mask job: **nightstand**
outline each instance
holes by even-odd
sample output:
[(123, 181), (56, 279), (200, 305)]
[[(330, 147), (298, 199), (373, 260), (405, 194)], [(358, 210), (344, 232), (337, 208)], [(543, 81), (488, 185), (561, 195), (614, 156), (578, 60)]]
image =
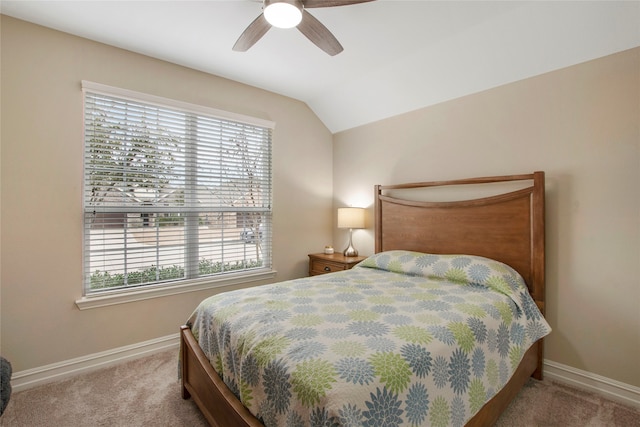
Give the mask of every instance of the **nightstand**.
[(329, 254), (319, 253), (314, 254), (309, 254), (309, 275), (311, 276), (346, 270), (350, 269), (361, 261), (368, 258), (364, 256), (346, 257), (340, 253)]

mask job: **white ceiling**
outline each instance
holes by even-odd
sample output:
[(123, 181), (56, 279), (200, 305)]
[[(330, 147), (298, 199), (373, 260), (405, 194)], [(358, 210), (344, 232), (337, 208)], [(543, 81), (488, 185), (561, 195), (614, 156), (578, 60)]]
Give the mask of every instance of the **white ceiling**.
[(303, 101), (315, 112), (331, 132), (336, 132), (620, 51), (640, 46), (640, 1), (477, 1), (383, 0), (348, 6), (309, 9), (338, 39), (344, 47), (344, 52), (332, 57), (317, 48), (296, 30), (272, 29), (246, 53), (233, 52), (231, 48), (241, 33), (261, 12), (260, 0), (68, 1), (1, 0), (0, 10), (3, 14), (255, 86)]

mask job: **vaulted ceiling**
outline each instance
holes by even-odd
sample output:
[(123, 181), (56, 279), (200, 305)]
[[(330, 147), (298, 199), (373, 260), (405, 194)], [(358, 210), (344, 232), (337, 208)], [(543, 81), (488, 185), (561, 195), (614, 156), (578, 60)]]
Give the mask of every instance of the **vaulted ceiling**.
[(243, 31), (263, 10), (260, 0), (140, 1), (66, 1), (2, 0), (0, 11), (6, 15), (255, 86), (305, 102), (333, 133), (378, 120), (635, 47), (640, 46), (640, 1), (458, 1), (382, 0), (347, 6), (308, 9), (337, 37), (345, 50), (336, 56), (328, 56), (295, 29), (272, 29), (246, 52), (233, 51), (232, 46)]

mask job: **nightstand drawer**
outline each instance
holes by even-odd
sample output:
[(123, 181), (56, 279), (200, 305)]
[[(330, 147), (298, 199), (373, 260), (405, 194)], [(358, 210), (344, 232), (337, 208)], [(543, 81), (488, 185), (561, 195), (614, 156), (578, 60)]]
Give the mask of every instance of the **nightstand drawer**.
[(320, 260), (315, 259), (311, 261), (311, 268), (310, 270), (312, 275), (323, 274), (337, 271), (341, 271), (347, 269), (347, 267), (345, 264), (329, 262), (330, 261)]

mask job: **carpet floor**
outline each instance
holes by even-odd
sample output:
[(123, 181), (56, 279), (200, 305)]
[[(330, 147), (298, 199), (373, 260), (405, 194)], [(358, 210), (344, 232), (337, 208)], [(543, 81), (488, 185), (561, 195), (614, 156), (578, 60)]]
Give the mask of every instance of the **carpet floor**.
[[(33, 427), (47, 426), (64, 427), (107, 426), (204, 427), (208, 425), (193, 401), (181, 399), (180, 385), (177, 379), (177, 350), (168, 350), (149, 356), (67, 379), (32, 388), (13, 394), (4, 414), (0, 418), (0, 426)], [(599, 396), (549, 381), (538, 381), (530, 380), (498, 421), (497, 427), (640, 427), (640, 410), (603, 399)]]

